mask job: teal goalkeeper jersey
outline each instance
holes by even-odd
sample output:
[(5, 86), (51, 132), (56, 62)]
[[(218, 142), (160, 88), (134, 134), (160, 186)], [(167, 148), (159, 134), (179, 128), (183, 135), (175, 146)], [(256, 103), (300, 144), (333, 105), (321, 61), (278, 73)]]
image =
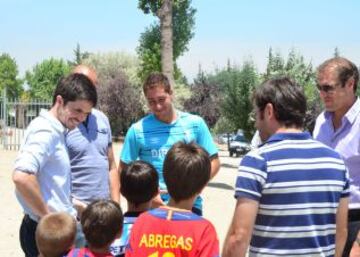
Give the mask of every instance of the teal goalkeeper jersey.
[[(215, 145), (209, 130), (204, 120), (198, 116), (183, 112), (177, 111), (177, 119), (173, 122), (169, 124), (159, 121), (153, 114), (149, 114), (131, 126), (127, 133), (121, 155), (121, 161), (127, 164), (138, 159), (151, 163), (156, 169), (159, 175), (159, 185), (161, 190), (166, 190), (166, 187), (163, 176), (163, 163), (167, 152), (174, 144), (180, 141), (183, 141), (188, 143), (193, 141), (195, 142), (206, 150), (210, 156), (216, 155), (218, 151)], [(198, 198), (194, 205), (197, 208), (201, 209), (201, 198)]]

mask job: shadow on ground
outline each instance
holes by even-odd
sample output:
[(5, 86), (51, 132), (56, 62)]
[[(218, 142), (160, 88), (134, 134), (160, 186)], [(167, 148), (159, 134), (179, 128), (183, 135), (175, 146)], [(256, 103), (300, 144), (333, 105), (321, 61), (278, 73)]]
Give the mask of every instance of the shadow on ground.
[(237, 169), (238, 167), (238, 165), (223, 163), (221, 163), (221, 167), (228, 168), (233, 168)]
[(208, 185), (208, 187), (218, 188), (221, 189), (230, 190), (234, 190), (234, 187), (224, 183), (212, 182), (211, 181)]

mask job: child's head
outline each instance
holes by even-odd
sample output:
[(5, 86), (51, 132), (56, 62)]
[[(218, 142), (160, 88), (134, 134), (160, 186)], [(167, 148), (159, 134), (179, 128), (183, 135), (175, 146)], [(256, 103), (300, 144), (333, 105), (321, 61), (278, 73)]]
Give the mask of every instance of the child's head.
[(101, 248), (105, 247), (113, 242), (117, 236), (121, 234), (122, 230), (123, 220), (123, 216), (122, 211), (118, 203), (111, 200), (97, 200), (88, 205), (82, 214), (81, 221), (83, 231), (86, 239), (90, 247), (97, 248)]
[(163, 174), (167, 189), (172, 199), (176, 202), (189, 199), (194, 196), (198, 195), (208, 182), (210, 178), (211, 164), (208, 153), (194, 142), (189, 143), (179, 142), (174, 144), (168, 152), (165, 159), (163, 169)]
[(56, 213), (52, 213), (45, 216), (39, 221), (36, 231), (36, 243), (41, 256), (46, 257), (59, 257), (64, 255), (74, 244), (75, 237), (76, 233), (76, 220), (70, 215), (64, 212), (60, 212)]
[(150, 164), (146, 162), (142, 161), (133, 161), (127, 168), (122, 171), (120, 176), (121, 186), (121, 194), (126, 198), (128, 202), (136, 206), (150, 201), (157, 195), (158, 191), (158, 176), (157, 172), (154, 167)]

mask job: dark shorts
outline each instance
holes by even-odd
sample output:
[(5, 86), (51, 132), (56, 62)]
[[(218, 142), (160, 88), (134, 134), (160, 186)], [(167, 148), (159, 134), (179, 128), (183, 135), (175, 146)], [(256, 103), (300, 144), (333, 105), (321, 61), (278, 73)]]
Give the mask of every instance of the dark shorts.
[(35, 234), (36, 228), (38, 223), (30, 218), (28, 215), (25, 215), (23, 219), (21, 224), (19, 236), (20, 236), (20, 241), (21, 247), (26, 257), (38, 257), (39, 253), (36, 245)]

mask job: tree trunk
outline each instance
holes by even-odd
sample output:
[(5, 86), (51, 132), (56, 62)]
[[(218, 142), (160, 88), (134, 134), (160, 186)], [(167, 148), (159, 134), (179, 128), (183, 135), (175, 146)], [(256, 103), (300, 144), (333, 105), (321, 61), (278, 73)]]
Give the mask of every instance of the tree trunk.
[(172, 87), (174, 86), (174, 79), (173, 74), (174, 74), (173, 51), (173, 39), (172, 16), (172, 10), (173, 0), (163, 0), (163, 3), (161, 7), (158, 12), (158, 16), (160, 20), (161, 38), (161, 59), (162, 71), (168, 78)]

